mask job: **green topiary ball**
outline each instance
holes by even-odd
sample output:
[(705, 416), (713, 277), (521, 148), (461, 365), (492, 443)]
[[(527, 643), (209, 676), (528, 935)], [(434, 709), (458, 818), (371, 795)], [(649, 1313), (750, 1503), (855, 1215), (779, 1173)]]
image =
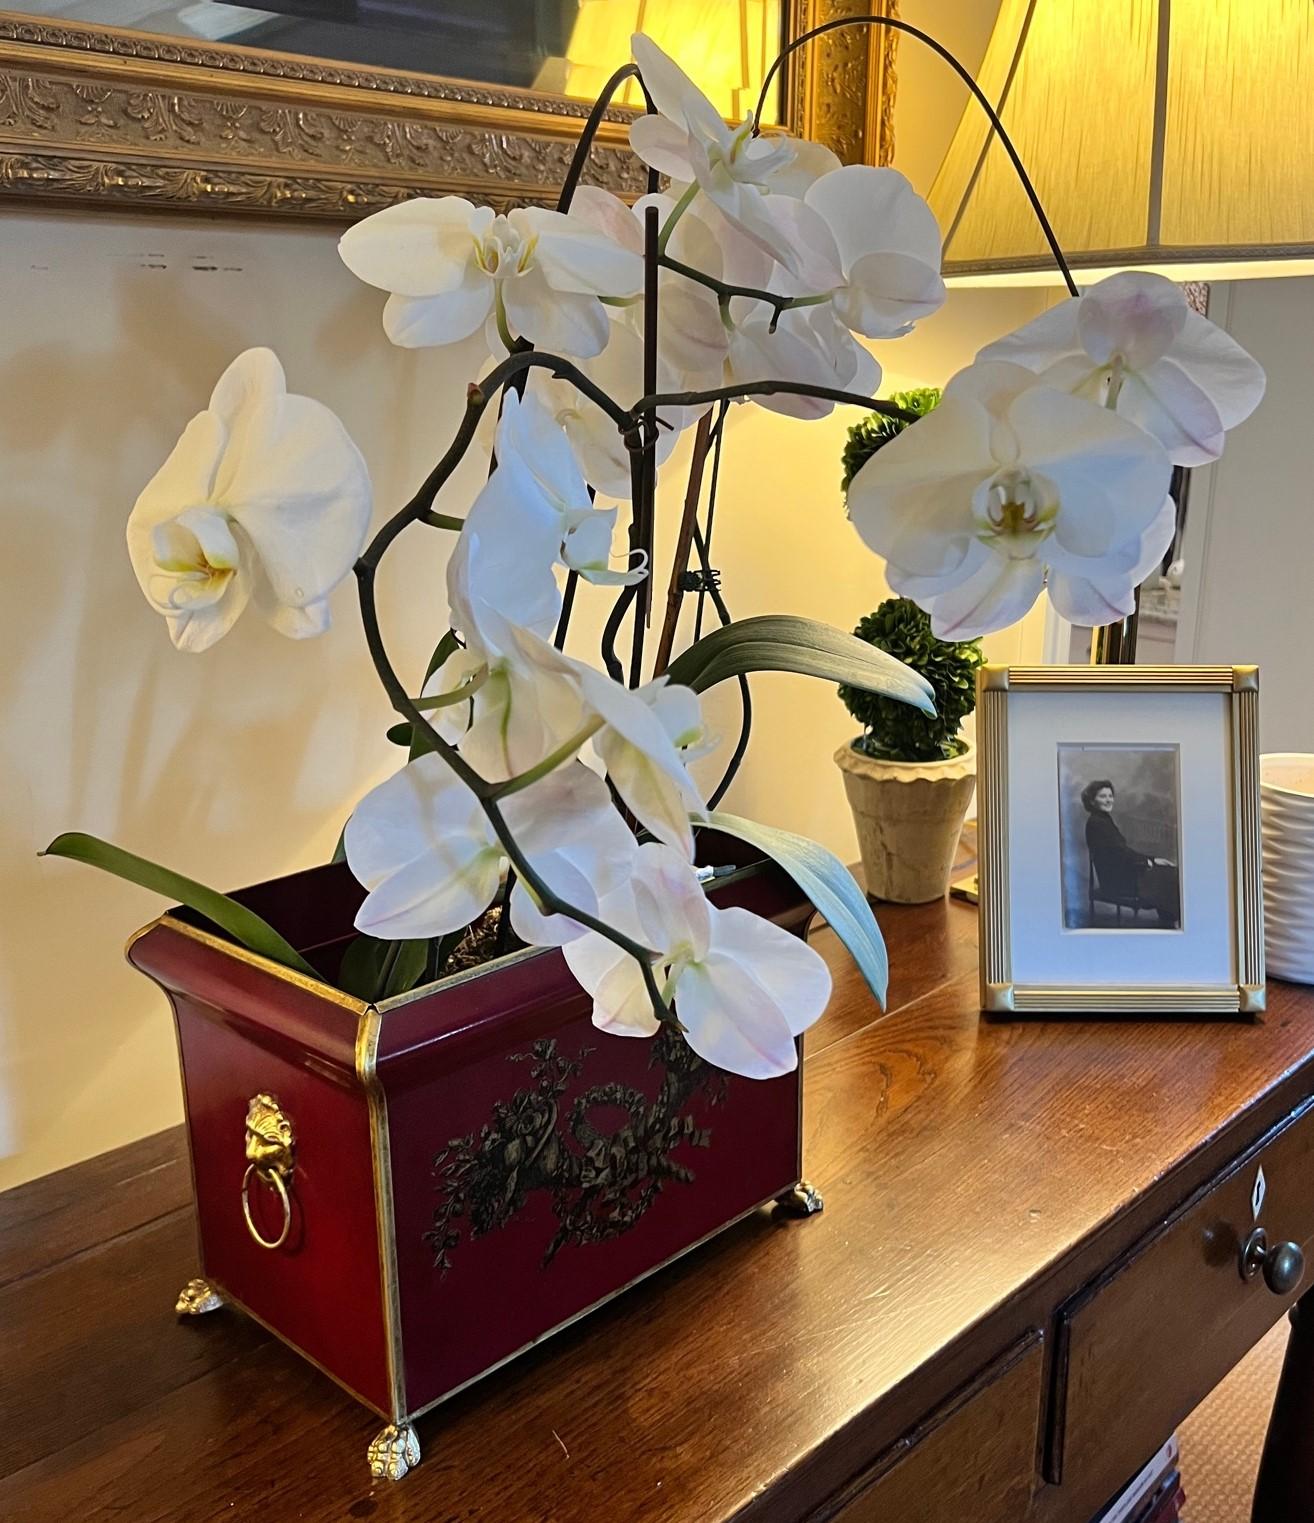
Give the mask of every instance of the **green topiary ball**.
[[(847, 441), (842, 454), (842, 490), (846, 491), (853, 478), (870, 457), (886, 443), (911, 425), (904, 420), (874, 413), (849, 428)], [(921, 417), (938, 405), (942, 394), (939, 388), (929, 387), (894, 393), (889, 400), (901, 409)]]
[(974, 710), (976, 700), (975, 673), (985, 660), (979, 641), (945, 642), (933, 635), (929, 616), (909, 598), (891, 598), (861, 620), (854, 632), (858, 637), (895, 657), (925, 677), (933, 686), (937, 715), (929, 717), (906, 703), (848, 686), (839, 687), (840, 698), (863, 727), (863, 734), (854, 742), (855, 748), (877, 759), (917, 762), (952, 759), (968, 749), (958, 734), (962, 720)]

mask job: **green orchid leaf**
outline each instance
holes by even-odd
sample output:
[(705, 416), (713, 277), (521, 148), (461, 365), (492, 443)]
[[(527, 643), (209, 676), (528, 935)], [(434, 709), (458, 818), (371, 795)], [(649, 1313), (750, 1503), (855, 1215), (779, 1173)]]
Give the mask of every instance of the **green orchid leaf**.
[(346, 993), (370, 1003), (377, 998), (385, 960), (392, 943), (363, 934), (356, 936), (346, 949), (340, 965), (337, 981), (338, 987)]
[(430, 942), (428, 938), (404, 940), (400, 945), (400, 949), (393, 963), (385, 984), (378, 997), (389, 998), (407, 992), (423, 980), (429, 962)]
[(230, 897), (93, 836), (78, 832), (60, 834), (41, 855), (57, 856), (95, 866), (146, 889), (183, 904), (208, 919), (244, 947), (305, 974), (318, 978), (316, 970), (266, 921)]
[(884, 1007), (888, 984), (889, 964), (883, 937), (866, 896), (840, 859), (819, 844), (803, 836), (720, 811), (712, 811), (706, 821), (713, 828), (754, 846), (781, 866), (807, 896), (850, 953), (877, 1000)]
[[(457, 634), (449, 629), (438, 643), (427, 666), (424, 679), (425, 684), (455, 652), (463, 648)], [(409, 760), (413, 760), (436, 749), (428, 736), (419, 726), (413, 726), (409, 739)], [(394, 731), (401, 727), (393, 726)], [(390, 739), (393, 731), (389, 731)]]
[(754, 672), (771, 670), (797, 673), (895, 698), (928, 714), (935, 714), (931, 683), (902, 662), (857, 637), (815, 620), (790, 615), (766, 615), (735, 621), (711, 633), (680, 654), (667, 669), (670, 680), (703, 692), (720, 681)]

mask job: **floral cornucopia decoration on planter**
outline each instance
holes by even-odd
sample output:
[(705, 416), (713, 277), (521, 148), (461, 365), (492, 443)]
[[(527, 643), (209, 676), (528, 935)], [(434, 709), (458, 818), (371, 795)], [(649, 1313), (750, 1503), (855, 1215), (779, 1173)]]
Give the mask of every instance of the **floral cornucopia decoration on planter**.
[[(1066, 618), (1099, 623), (1128, 613), (1135, 584), (1169, 542), (1171, 464), (1210, 460), (1263, 393), (1260, 368), (1160, 276), (1121, 274), (1074, 298), (990, 348), (951, 382), (931, 413), (872, 400), (881, 372), (863, 340), (899, 338), (944, 302), (939, 233), (929, 208), (897, 171), (841, 163), (828, 148), (747, 122), (730, 126), (680, 68), (646, 37), (634, 37), (634, 59), (611, 79), (585, 131), (557, 207), (496, 212), (453, 195), (394, 204), (351, 227), (339, 244), (349, 270), (387, 295), (383, 329), (398, 346), (443, 347), (483, 334), (490, 361), (467, 385), (460, 429), (414, 497), (366, 541), (373, 507), (367, 467), (341, 422), (318, 401), (289, 392), (278, 359), (264, 348), (238, 355), (136, 504), (127, 525), (132, 570), (180, 651), (209, 651), (251, 604), (283, 635), (304, 639), (327, 629), (332, 590), (354, 573), (366, 642), (398, 722), (389, 733), (409, 759), (351, 812), (341, 850), (366, 892), (338, 981), (367, 1000), (397, 994), (431, 980), (496, 918), (492, 947), (559, 947), (603, 1031), (637, 1037), (674, 1027), (705, 1060), (765, 1079), (795, 1067), (797, 1037), (825, 1008), (831, 979), (818, 953), (767, 920), (710, 901), (697, 862), (701, 826), (739, 837), (787, 868), (849, 948), (878, 998), (885, 994), (885, 950), (867, 902), (835, 856), (798, 836), (717, 810), (747, 743), (748, 675), (768, 668), (811, 675), (933, 713), (930, 683), (874, 645), (788, 613), (731, 621), (697, 519), (705, 461), (714, 487), (730, 407), (747, 402), (796, 418), (818, 418), (847, 403), (910, 424), (869, 456), (847, 485), (850, 516), (861, 538), (887, 560), (891, 585), (932, 612), (936, 635), (962, 640), (1016, 621), (1045, 589)], [(447, 572), (448, 616), (423, 680), (403, 680), (386, 649), (374, 593), (380, 561), (408, 530), (454, 534)], [(248, 948), (315, 973), (278, 932), (235, 901), (87, 835), (63, 835), (50, 847), (185, 901)], [(649, 167), (649, 193), (633, 207), (581, 181), (595, 127), (615, 89), (638, 76), (650, 110), (631, 127), (632, 148)], [(685, 431), (692, 431), (691, 478), (656, 658), (646, 662), (657, 471)], [(718, 786), (704, 794), (688, 764), (718, 746), (701, 716), (700, 694), (732, 678), (744, 697), (745, 726)], [(581, 582), (614, 599), (597, 667), (566, 648)], [(671, 659), (679, 591), (692, 577), (722, 624)], [(443, 489), (468, 449), (492, 432), (493, 467), (472, 503), (453, 504)], [(623, 511), (629, 531), (622, 551), (613, 543)], [(628, 660), (616, 650), (628, 618)]]

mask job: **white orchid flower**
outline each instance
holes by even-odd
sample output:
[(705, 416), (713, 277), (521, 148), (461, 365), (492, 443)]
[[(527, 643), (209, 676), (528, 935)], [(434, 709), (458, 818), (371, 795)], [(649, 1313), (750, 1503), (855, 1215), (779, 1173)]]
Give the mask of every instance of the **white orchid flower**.
[(503, 216), (457, 196), (408, 200), (364, 218), (345, 233), (339, 243), (341, 258), (362, 281), (391, 293), (384, 312), (385, 332), (394, 343), (409, 348), (457, 343), (489, 324), (491, 348), (506, 347), (518, 336), (554, 353), (591, 357), (606, 345), (610, 324), (602, 298), (626, 299), (642, 290), (642, 260), (578, 217), (541, 208), (517, 208)]
[[(567, 437), (584, 478), (601, 495), (627, 502), (632, 496), (631, 454), (613, 420), (570, 382), (537, 369), (531, 377), (526, 395), (537, 397)], [(579, 364), (584, 373), (622, 406), (632, 406), (643, 394), (643, 339), (628, 317), (613, 321), (611, 338), (603, 354)], [(719, 367), (710, 377), (677, 374), (664, 358), (681, 298), (692, 284), (687, 282), (685, 292), (675, 293), (675, 301), (668, 304), (664, 288), (659, 306), (660, 313), (658, 383), (661, 390), (703, 389), (721, 384)], [(661, 409), (655, 449), (657, 466), (663, 464), (675, 448), (680, 432), (705, 409)], [(724, 356), (724, 336), (713, 298), (711, 320), (722, 339), (718, 361)], [(593, 526), (589, 532), (601, 539), (601, 531)], [(641, 323), (642, 305), (636, 310)], [(707, 295), (703, 287), (692, 288)]]
[(561, 517), (544, 498), (518, 462), (509, 462), (492, 473), (472, 503), (448, 562), (446, 579), (453, 624), (469, 645), (487, 653), (505, 653), (508, 647), (507, 624), (520, 626), (551, 637), (561, 609), (561, 593), (552, 569), (560, 553), (562, 534)]
[(698, 755), (707, 738), (700, 717), (698, 695), (661, 677), (635, 690), (561, 651), (530, 631), (513, 630), (523, 682), (534, 683), (551, 674), (568, 681), (583, 709), (583, 724), (560, 737), (556, 750), (576, 736), (581, 746), (589, 738), (618, 795), (640, 823), (657, 838), (692, 858), (693, 840), (689, 814), (705, 814), (706, 803), (685, 765), (686, 757)]
[[(659, 312), (662, 351), (690, 369), (683, 386), (692, 391), (773, 379), (874, 394), (882, 372), (871, 354), (839, 323), (831, 300), (808, 298), (804, 284), (780, 269), (754, 244), (710, 207), (695, 204), (676, 224), (669, 250), (682, 262), (728, 284), (777, 292), (783, 297), (803, 297), (806, 304), (778, 311), (768, 302), (736, 295), (723, 309), (711, 291), (678, 272), (665, 272)], [(810, 419), (828, 415), (834, 402), (782, 392), (743, 399), (784, 415)], [(686, 426), (698, 413), (692, 408), (675, 426)], [(651, 200), (669, 205), (669, 197)]]
[[(465, 928), (490, 906), (499, 890), (506, 856), (476, 798), (435, 752), (414, 760), (362, 799), (346, 826), (344, 842), (349, 867), (369, 893), (354, 920), (358, 930), (388, 940), (435, 937)], [(518, 845), (551, 886), (568, 885), (575, 905), (591, 914), (597, 903), (596, 885), (610, 885), (622, 878), (633, 851), (633, 837), (626, 848), (616, 831), (628, 835), (601, 778), (577, 762), (504, 799), (502, 813)], [(513, 914), (518, 922), (549, 936), (527, 890), (513, 891)], [(580, 928), (566, 925), (563, 936)], [(526, 903), (516, 905), (517, 891)]]
[(469, 648), (454, 653), (424, 684), (422, 698), (434, 698), (469, 692), (469, 696), (426, 711), (426, 718), (444, 741), (457, 746), (466, 760), (488, 781), (500, 782), (531, 770), (581, 732), (589, 717), (575, 684), (563, 674), (519, 658), (512, 635), (503, 636), (504, 651)]
[(645, 162), (676, 182), (679, 205), (697, 191), (705, 195), (728, 221), (787, 270), (820, 292), (840, 282), (841, 276), (833, 244), (820, 218), (793, 195), (769, 196), (769, 189), (795, 161), (798, 146), (784, 134), (755, 135), (752, 118), (731, 129), (712, 103), (675, 62), (647, 37), (637, 33), (632, 40), (633, 54), (657, 111), (634, 121), (629, 137), (635, 152)]
[(888, 561), (891, 586), (928, 608), (937, 637), (960, 640), (997, 630), (1019, 620), (1039, 596), (1049, 575), (1051, 595), (1058, 607), (1074, 609), (1089, 601), (1085, 582), (1102, 589), (1124, 586), (1142, 558), (1144, 537), (1161, 515), (1172, 471), (1159, 443), (1111, 411), (1047, 385), (1019, 365), (977, 362), (950, 381), (940, 405), (866, 461), (848, 488), (849, 513), (863, 541)]
[(1245, 420), (1263, 397), (1266, 376), (1257, 362), (1225, 332), (1190, 308), (1181, 287), (1161, 275), (1129, 270), (1104, 279), (1079, 298), (1070, 299), (981, 351), (979, 359), (1008, 361), (1026, 366), (1059, 388), (1116, 406), (1118, 412), (1159, 440), (1175, 465), (1191, 466), (1206, 463), (1222, 455), (1225, 432)]
[(940, 274), (941, 238), (933, 213), (904, 176), (893, 169), (851, 165), (835, 169), (814, 182), (806, 192), (806, 204), (821, 215), (835, 239), (844, 272), (844, 280), (833, 296), (837, 316), (851, 329), (870, 338), (894, 338), (908, 333), (916, 321), (935, 312), (948, 294)]
[[(797, 1065), (796, 1038), (824, 1012), (832, 986), (827, 964), (802, 939), (741, 908), (720, 909), (709, 902), (693, 868), (676, 852), (654, 842), (639, 847), (629, 882), (599, 900), (599, 917), (660, 954), (655, 972), (684, 1029), (689, 1046), (705, 1060), (725, 1070), (753, 1078), (769, 1078), (792, 1071)], [(588, 932), (563, 947), (568, 968), (593, 999), (593, 1022), (601, 1029), (618, 1035), (651, 1036), (659, 1029), (638, 963), (600, 935)]]
[[(882, 371), (871, 353), (858, 343), (838, 320), (830, 303), (786, 309), (775, 322), (773, 310), (766, 303), (738, 298), (731, 303), (731, 324), (724, 382), (729, 385), (774, 380), (835, 388), (874, 397)], [(813, 419), (827, 416), (837, 404), (825, 398), (782, 392), (746, 398), (769, 410), (796, 418)]]
[(252, 599), (279, 632), (296, 639), (320, 634), (329, 626), (328, 595), (350, 570), (362, 547), (372, 511), (371, 487), (365, 462), (336, 415), (316, 400), (287, 393), (284, 372), (275, 354), (263, 348), (248, 350), (234, 360), (217, 383), (208, 408), (192, 419), (172, 453), (138, 498), (127, 523), (127, 543), (134, 571), (148, 601), (166, 620), (175, 647), (192, 652), (204, 651), (222, 638)]
[[(647, 554), (640, 551), (629, 569), (612, 569), (610, 563), (612, 538), (618, 514), (616, 509), (595, 509), (567, 432), (537, 391), (528, 391), (523, 401), (510, 389), (504, 394), (502, 418), (497, 433), (497, 474), (506, 471), (523, 473), (519, 486), (520, 502), (525, 514), (533, 513), (537, 505), (529, 500), (536, 491), (556, 519), (556, 556), (567, 569), (577, 571), (586, 581), (601, 585), (633, 585), (647, 577)], [(615, 424), (587, 398), (581, 399), (585, 406), (599, 414), (615, 434)]]

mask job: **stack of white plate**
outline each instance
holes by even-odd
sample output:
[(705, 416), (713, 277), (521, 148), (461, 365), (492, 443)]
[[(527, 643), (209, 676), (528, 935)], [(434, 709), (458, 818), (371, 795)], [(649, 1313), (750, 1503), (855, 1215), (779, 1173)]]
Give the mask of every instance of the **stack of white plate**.
[(1266, 970), (1281, 978), (1314, 984), (1314, 754), (1276, 753), (1262, 756), (1260, 766), (1262, 812)]

